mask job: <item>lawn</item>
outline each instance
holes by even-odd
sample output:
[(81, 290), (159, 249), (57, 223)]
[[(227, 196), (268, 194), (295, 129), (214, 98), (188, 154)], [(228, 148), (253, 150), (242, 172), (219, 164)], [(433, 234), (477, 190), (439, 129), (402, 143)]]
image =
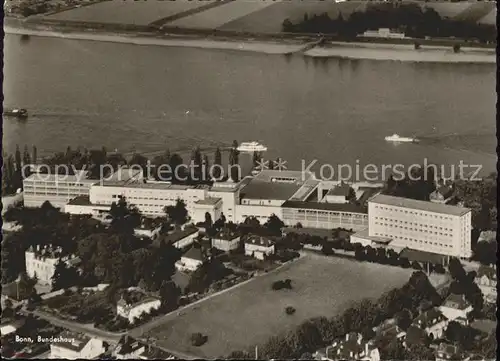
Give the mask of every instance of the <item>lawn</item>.
[(341, 12), (345, 19), (355, 10), (362, 11), (366, 6), (366, 2), (362, 1), (352, 1), (341, 3), (335, 3), (332, 1), (313, 1), (291, 0), (289, 1), (277, 2), (260, 10), (226, 23), (218, 28), (221, 30), (226, 30), (252, 32), (267, 33), (277, 33), (282, 31), (282, 23), (287, 18), (294, 22), (300, 21), (306, 13), (310, 16), (316, 14), (328, 13), (333, 18), (337, 18)]
[(495, 8), (491, 11), (485, 16), (479, 20), (479, 23), (481, 24), (492, 25), (496, 25), (497, 9)]
[(208, 4), (212, 0), (194, 1), (183, 0), (171, 1), (123, 1), (108, 1), (62, 12), (46, 17), (50, 19), (68, 21), (77, 21), (101, 23), (116, 24), (139, 25), (147, 25), (153, 22), (161, 19), (167, 17)]
[[(333, 316), (343, 311), (355, 301), (365, 298), (377, 298), (384, 292), (404, 284), (413, 271), (399, 268), (367, 263), (361, 263), (341, 258), (309, 254), (273, 273), (256, 278), (241, 286), (207, 300), (191, 308), (183, 310), (162, 325), (150, 331), (149, 335), (158, 340), (158, 345), (176, 351), (195, 355), (201, 358), (214, 358), (227, 355), (232, 351), (247, 349), (264, 342), (271, 336), (293, 328), (305, 320), (318, 316)], [(274, 281), (292, 279), (293, 290), (272, 291), (271, 286)], [(191, 333), (200, 332), (208, 337), (207, 343), (199, 347), (192, 346), (190, 342)], [(284, 308), (292, 305), (296, 310), (294, 315), (285, 315)]]
[(471, 6), (471, 4), (467, 2), (452, 3), (446, 2), (439, 2), (435, 3), (426, 3), (422, 6), (434, 9), (441, 17), (446, 18), (453, 18), (461, 13)]
[(489, 14), (492, 10), (496, 8), (496, 4), (492, 2), (476, 2), (478, 3), (473, 3), (466, 9), (453, 18), (456, 20), (460, 20), (473, 22), (477, 22)]

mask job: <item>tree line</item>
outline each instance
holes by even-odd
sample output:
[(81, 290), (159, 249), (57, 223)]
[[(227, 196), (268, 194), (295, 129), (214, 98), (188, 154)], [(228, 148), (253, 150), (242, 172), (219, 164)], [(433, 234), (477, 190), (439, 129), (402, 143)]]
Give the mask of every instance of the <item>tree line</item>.
[(2, 194), (7, 195), (15, 193), (17, 189), (22, 188), (23, 175), (22, 170), (23, 165), (34, 163), (37, 161), (37, 150), (36, 146), (32, 146), (31, 154), (26, 144), (23, 151), (22, 154), (19, 145), (16, 145), (16, 149), (14, 155), (8, 154), (3, 150), (2, 151), (3, 168), (2, 171)]
[(289, 19), (285, 19), (282, 25), (283, 32), (300, 33), (318, 33), (338, 35), (343, 38), (354, 38), (368, 30), (377, 30), (381, 28), (396, 29), (409, 37), (420, 38), (432, 37), (437, 38), (457, 38), (469, 40), (477, 40), (483, 42), (496, 42), (496, 27), (492, 25), (481, 24), (465, 20), (456, 20), (441, 17), (433, 8), (427, 8), (415, 3), (406, 4), (396, 3), (378, 4), (371, 4), (363, 11), (354, 11), (346, 20), (341, 13), (337, 18), (333, 19), (326, 13), (309, 17), (307, 12), (302, 20), (294, 24)]

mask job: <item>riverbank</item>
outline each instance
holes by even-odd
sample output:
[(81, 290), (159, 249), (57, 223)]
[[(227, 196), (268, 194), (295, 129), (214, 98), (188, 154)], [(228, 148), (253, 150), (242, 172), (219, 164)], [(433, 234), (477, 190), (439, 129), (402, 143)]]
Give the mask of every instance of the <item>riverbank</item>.
[(285, 38), (277, 39), (259, 39), (249, 36), (228, 36), (196, 34), (162, 34), (150, 31), (111, 31), (107, 29), (83, 29), (79, 27), (73, 28), (67, 24), (64, 28), (32, 23), (22, 23), (12, 24), (8, 22), (4, 28), (6, 34), (24, 35), (46, 37), (54, 37), (67, 39), (120, 43), (148, 46), (186, 47), (191, 48), (244, 51), (261, 53), (273, 55), (287, 55), (299, 53), (312, 57), (326, 57), (352, 59), (387, 60), (418, 62), (465, 63), (473, 63), (494, 64), (496, 60), (495, 48), (464, 47), (456, 54), (451, 47), (426, 45), (415, 51), (413, 44), (401, 44), (331, 41), (322, 46), (315, 46), (317, 40), (311, 41), (310, 37)]

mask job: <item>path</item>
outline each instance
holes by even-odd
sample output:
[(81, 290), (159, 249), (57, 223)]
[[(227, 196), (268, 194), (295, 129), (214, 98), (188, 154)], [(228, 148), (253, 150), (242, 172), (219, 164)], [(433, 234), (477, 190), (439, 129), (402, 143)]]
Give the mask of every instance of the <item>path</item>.
[[(56, 316), (40, 311), (36, 310), (32, 312), (33, 315), (45, 320), (55, 325), (75, 332), (82, 333), (108, 341), (113, 343), (118, 341), (126, 332), (119, 333), (115, 333), (102, 330), (96, 328), (92, 326), (85, 325), (74, 321), (64, 320)], [(26, 311), (23, 312), (27, 313)]]

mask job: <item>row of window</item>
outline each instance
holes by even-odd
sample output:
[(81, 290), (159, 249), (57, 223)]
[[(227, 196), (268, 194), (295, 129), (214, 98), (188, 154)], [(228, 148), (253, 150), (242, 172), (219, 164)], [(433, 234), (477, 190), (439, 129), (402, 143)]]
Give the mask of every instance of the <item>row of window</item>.
[(385, 226), (387, 227), (394, 228), (398, 228), (411, 231), (416, 231), (418, 232), (431, 234), (449, 237), (453, 235), (450, 233), (434, 231), (429, 230), (420, 228), (419, 229), (411, 227), (395, 225), (379, 222), (375, 222), (375, 225)]
[(437, 219), (452, 220), (452, 217), (434, 214), (435, 213), (417, 211), (405, 210), (391, 207), (387, 207), (376, 205), (375, 204), (375, 208), (389, 211), (394, 212), (404, 213), (406, 214), (424, 217), (434, 218)]
[(431, 245), (443, 247), (447, 248), (451, 248), (452, 246), (453, 245), (440, 243), (438, 242), (434, 242), (416, 239), (410, 237), (394, 236), (387, 234), (376, 232), (375, 233), (376, 236), (391, 238), (407, 241), (413, 242), (415, 243)]
[(376, 215), (375, 219), (382, 220), (388, 222), (390, 222), (402, 224), (407, 224), (416, 226), (420, 226), (426, 228), (433, 228), (441, 230), (450, 231), (452, 231), (452, 228), (449, 228), (440, 226), (430, 225), (426, 223), (413, 222), (409, 221), (405, 221), (383, 217), (377, 217)]

